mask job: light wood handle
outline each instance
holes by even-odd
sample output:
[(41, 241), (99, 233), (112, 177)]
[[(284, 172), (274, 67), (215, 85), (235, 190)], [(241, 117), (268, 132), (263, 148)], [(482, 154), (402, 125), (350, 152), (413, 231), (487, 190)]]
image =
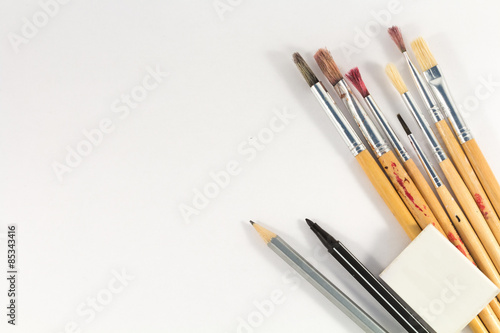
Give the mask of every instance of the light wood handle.
[(386, 176), (368, 150), (364, 150), (355, 157), (358, 162), (379, 194), (382, 198), (406, 233), (412, 240), (421, 232), (421, 229), (389, 181)]
[(404, 168), (397, 159), (393, 152), (389, 151), (378, 158), (385, 172), (389, 178), (406, 205), (408, 209), (412, 214), (419, 225), (423, 229), (430, 224), (434, 225), (443, 235), (445, 235), (443, 229), (442, 229), (432, 211), (413, 181)]
[(460, 207), (455, 200), (445, 185), (438, 188), (437, 189), (438, 194), (454, 224), (457, 230), (478, 267), (499, 289), (500, 287), (500, 275), (497, 269), (470, 223)]
[[(496, 332), (495, 330), (491, 331), (488, 330), (483, 323), (478, 317), (475, 317), (469, 324), (469, 328), (475, 333), (481, 333)], [(479, 314), (482, 314), (484, 310)]]
[(500, 303), (496, 297), (492, 302), (489, 303), (489, 305), (492, 310), (497, 318), (500, 318)]
[(476, 173), (489, 198), (497, 213), (500, 215), (500, 186), (495, 176), (482, 152), (479, 147), (475, 139), (472, 139), (462, 144), (466, 154)]
[[(462, 148), (445, 119), (436, 123), (436, 126), (447, 148), (451, 158), (456, 168), (470, 192), (494, 235), (498, 242), (500, 242), (500, 220), (482, 185)], [(479, 152), (482, 157), (482, 153), (479, 150)]]
[(428, 204), (431, 210), (436, 217), (441, 227), (452, 244), (464, 254), (469, 260), (474, 261), (466, 247), (464, 247), (461, 239), (447, 213), (439, 201), (434, 192), (416, 165), (412, 158), (404, 162), (404, 166), (420, 192)]
[[(450, 159), (446, 159), (439, 164), (449, 183), (468, 220), (474, 229), (498, 271), (500, 268), (500, 247), (493, 234), (489, 228), (484, 218), (477, 205), (462, 179), (453, 165)], [(473, 251), (470, 247), (469, 251)]]

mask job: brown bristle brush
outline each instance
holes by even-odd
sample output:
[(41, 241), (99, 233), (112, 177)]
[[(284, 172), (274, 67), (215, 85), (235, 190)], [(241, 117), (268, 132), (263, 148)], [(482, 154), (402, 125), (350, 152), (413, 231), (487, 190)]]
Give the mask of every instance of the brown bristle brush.
[(412, 214), (422, 229), (432, 223), (440, 232), (444, 233), (432, 211), (414, 183), (412, 179), (398, 160), (390, 146), (372, 121), (347, 84), (329, 51), (325, 49), (319, 49), (314, 57), (320, 68), (333, 86), (336, 93), (353, 116), (361, 131), (376, 155), (384, 170)]

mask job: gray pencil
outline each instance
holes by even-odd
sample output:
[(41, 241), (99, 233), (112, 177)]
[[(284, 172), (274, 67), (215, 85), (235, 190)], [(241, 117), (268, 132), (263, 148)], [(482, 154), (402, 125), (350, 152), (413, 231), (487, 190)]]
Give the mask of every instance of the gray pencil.
[(389, 333), (385, 329), (355, 303), (350, 299), (331, 282), (325, 277), (282, 239), (277, 235), (255, 223), (251, 221), (250, 222), (271, 249), (286, 262), (305, 279), (319, 291), (353, 321), (365, 332), (370, 333)]

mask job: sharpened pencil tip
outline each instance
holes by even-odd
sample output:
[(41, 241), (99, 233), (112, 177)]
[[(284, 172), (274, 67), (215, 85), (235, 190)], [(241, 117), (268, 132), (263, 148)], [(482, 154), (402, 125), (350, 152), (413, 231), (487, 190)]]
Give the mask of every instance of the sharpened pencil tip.
[(252, 226), (253, 224), (254, 226), (255, 222), (251, 220), (249, 221)]
[(304, 220), (307, 222), (308, 226), (312, 228), (313, 226), (314, 228), (315, 223), (309, 219), (307, 218)]

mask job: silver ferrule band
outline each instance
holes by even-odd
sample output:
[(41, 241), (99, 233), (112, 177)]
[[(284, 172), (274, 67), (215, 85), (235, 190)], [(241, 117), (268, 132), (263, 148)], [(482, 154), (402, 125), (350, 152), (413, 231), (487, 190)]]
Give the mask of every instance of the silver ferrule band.
[(311, 85), (311, 90), (318, 100), (326, 113), (339, 132), (343, 140), (346, 144), (353, 155), (356, 156), (367, 148), (364, 145), (337, 105), (321, 82), (319, 82), (312, 86)]
[(439, 105), (449, 120), (461, 144), (462, 143), (467, 142), (473, 138), (469, 128), (467, 126), (461, 114), (452, 97), (444, 77), (441, 72), (440, 68), (436, 65), (423, 73), (436, 98)]
[(438, 140), (424, 116), (419, 109), (409, 92), (405, 92), (405, 93), (401, 95), (403, 100), (405, 104), (412, 114), (419, 126), (423, 132), (433, 151), (439, 163), (447, 159), (447, 157)]
[(409, 140), (413, 147), (421, 163), (424, 167), (429, 177), (432, 181), (435, 187), (436, 188), (440, 188), (443, 184), (438, 174), (434, 168), (432, 164), (417, 141), (413, 134), (409, 134), (411, 135), (408, 135)]
[(391, 126), (371, 95), (368, 95), (365, 100), (369, 108), (375, 117), (378, 123), (388, 138), (390, 142), (397, 152), (403, 162), (405, 162), (410, 159), (410, 157), (399, 138)]
[(404, 55), (414, 82), (424, 103), (426, 107), (429, 111), (434, 122), (435, 123), (444, 119), (444, 117), (437, 104), (435, 98), (431, 89), (426, 81), (422, 77), (413, 63), (409, 57), (408, 53), (404, 51)]
[(344, 79), (341, 79), (334, 87), (336, 92), (352, 115), (365, 138), (377, 157), (379, 157), (391, 150), (388, 144), (365, 111), (351, 91)]

